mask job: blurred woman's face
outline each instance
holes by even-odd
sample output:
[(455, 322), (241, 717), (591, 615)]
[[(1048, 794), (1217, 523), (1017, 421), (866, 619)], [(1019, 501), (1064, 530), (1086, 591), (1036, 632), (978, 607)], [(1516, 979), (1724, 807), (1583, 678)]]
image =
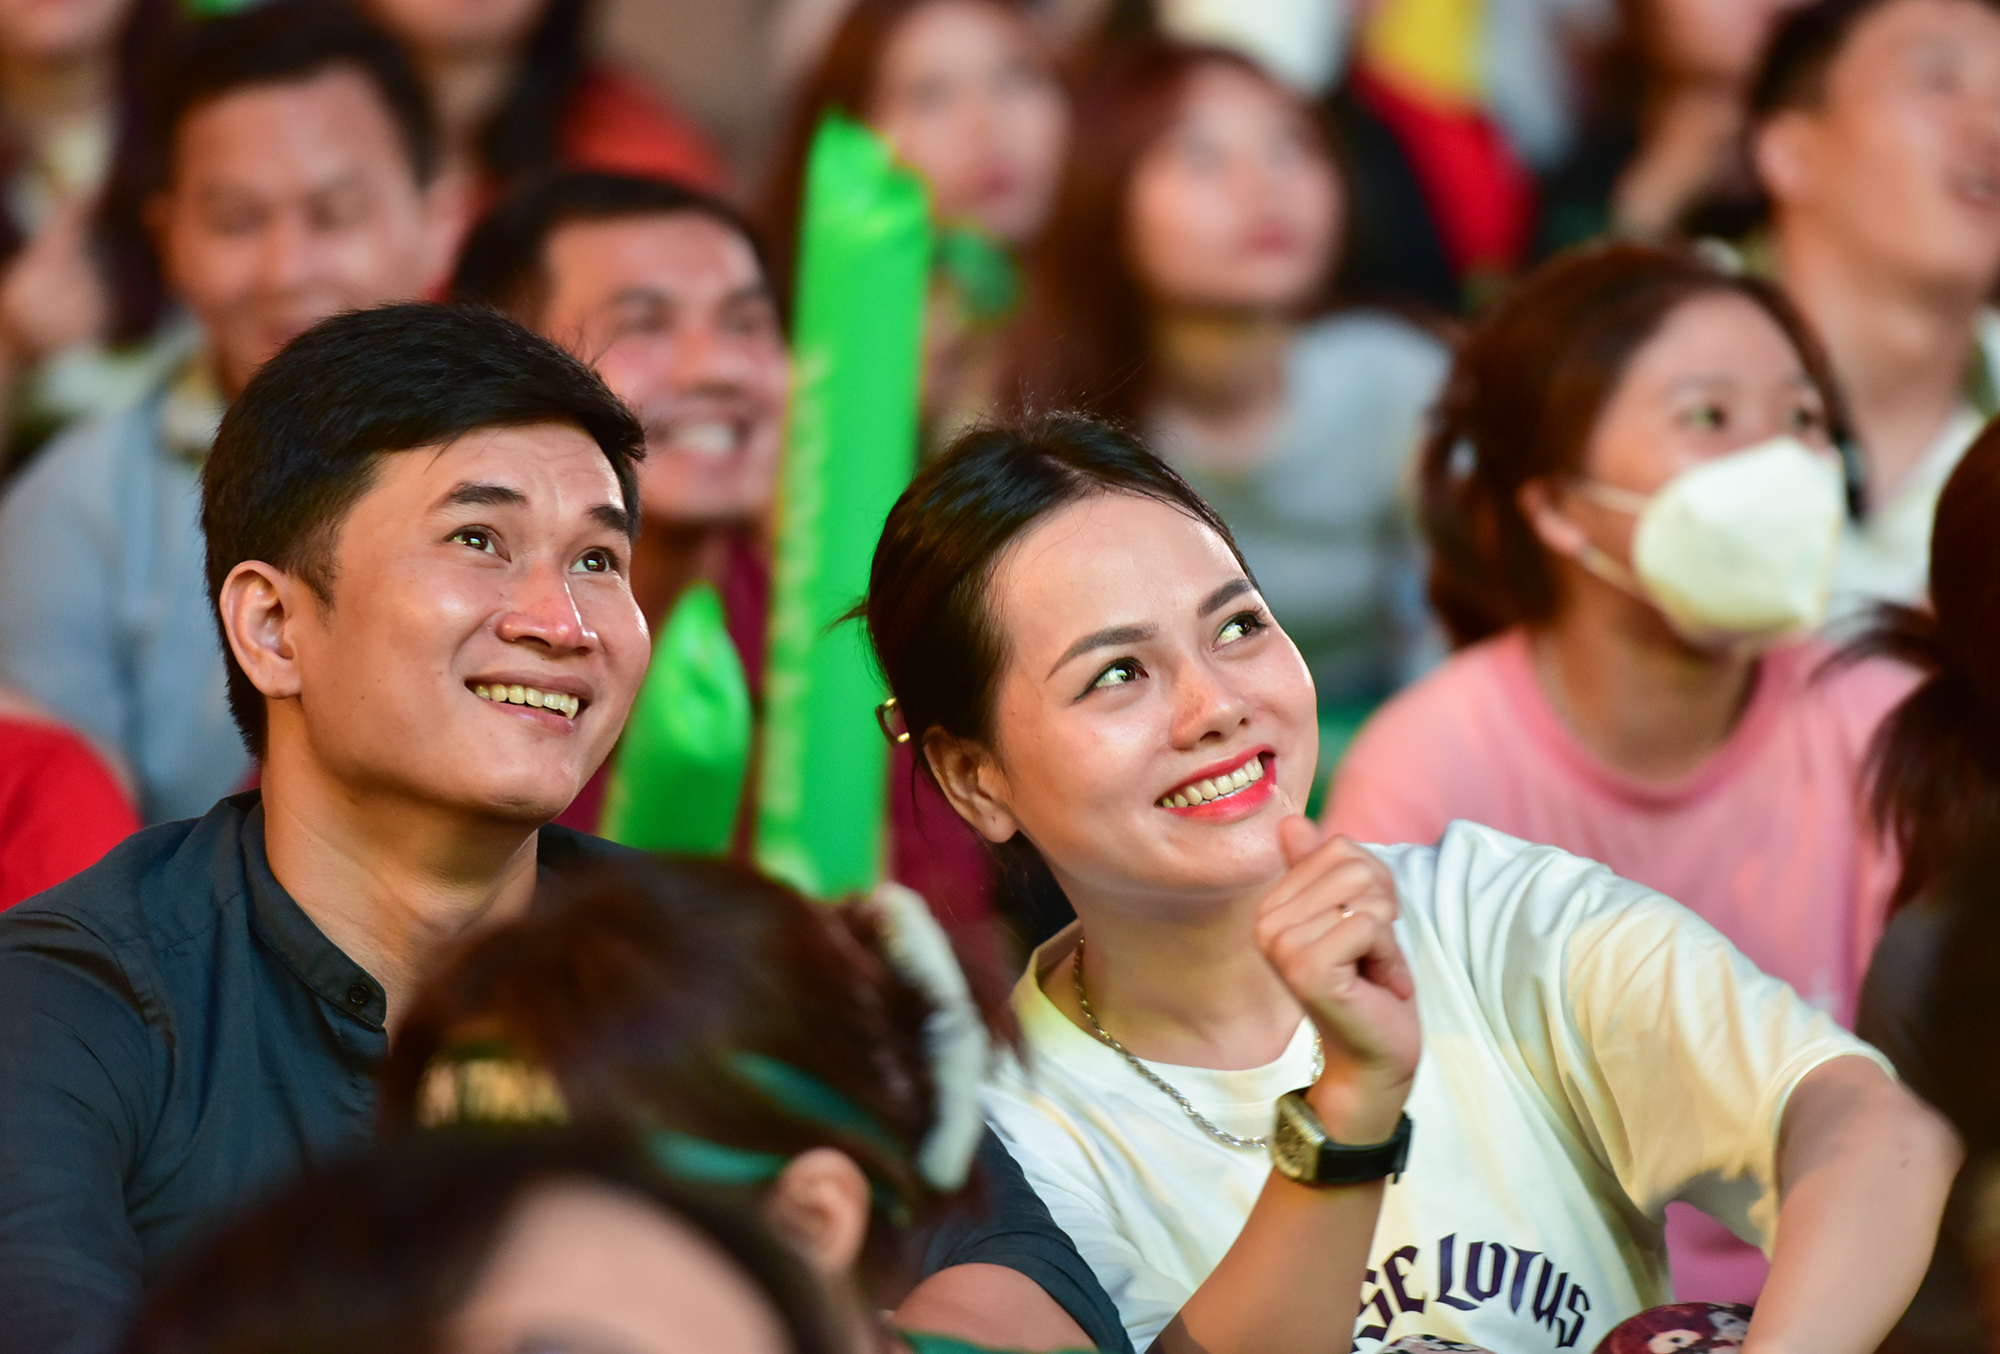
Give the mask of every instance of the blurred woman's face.
[(1046, 219), (1065, 154), (1069, 120), (1067, 99), (1054, 79), (1037, 38), (1020, 15), (989, 0), (936, 0), (913, 11), (896, 29), (882, 54), (869, 121), (891, 144), (900, 158), (923, 175), (932, 189), (934, 210), (940, 222), (973, 224), (1006, 244), (1021, 245), (1034, 238)]
[(792, 1347), (773, 1303), (717, 1248), (686, 1225), (641, 1198), (582, 1182), (549, 1186), (527, 1196), (456, 1324), (448, 1349), (459, 1354), (705, 1354), (724, 1350), (752, 1354), (786, 1354)]
[(1127, 251), (1142, 291), (1159, 306), (1235, 309), (1290, 309), (1309, 301), (1330, 266), (1338, 227), (1339, 191), (1333, 168), (1303, 108), (1270, 83), (1238, 67), (1217, 62), (1192, 73), (1174, 126), (1141, 156), (1127, 196)]
[(17, 61), (50, 62), (70, 59), (110, 48), (132, 0), (0, 0), (0, 49)]
[[(1685, 469), (1787, 434), (1834, 459), (1824, 404), (1792, 342), (1764, 309), (1741, 295), (1719, 293), (1690, 299), (1668, 315), (1656, 334), (1633, 355), (1624, 375), (1598, 417), (1585, 451), (1582, 478), (1648, 497)], [(1601, 505), (1580, 493), (1560, 492), (1556, 500), (1563, 515), (1585, 531), (1595, 546), (1629, 566), (1636, 517)]]
[(1303, 661), (1219, 535), (1172, 506), (1132, 494), (1108, 493), (1066, 506), (1032, 528), (1002, 557), (990, 581), (989, 604), (1004, 640), (1005, 666), (997, 686), (993, 742), (982, 774), (993, 798), (988, 812), (966, 815), (993, 841), (1024, 832), (1071, 894), (1151, 912), (1175, 897), (1189, 902), (1224, 900), (1277, 879), (1285, 868), (1277, 837), (1277, 823), (1305, 803), (1318, 755), (1314, 691)]
[(470, 55), (515, 48), (526, 42), (546, 8), (549, 0), (366, 0), (375, 18), (398, 38), (423, 54), (437, 56)]
[(1652, 59), (1680, 77), (1744, 85), (1752, 78), (1771, 29), (1785, 10), (1799, 7), (1805, 0), (1643, 0), (1642, 21), (1647, 27)]

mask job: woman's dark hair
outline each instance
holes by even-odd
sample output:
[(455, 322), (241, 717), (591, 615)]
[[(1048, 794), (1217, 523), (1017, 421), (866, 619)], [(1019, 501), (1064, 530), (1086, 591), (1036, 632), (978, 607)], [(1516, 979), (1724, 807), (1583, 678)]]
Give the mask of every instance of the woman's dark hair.
[[(1278, 89), (1271, 77), (1242, 54), (1221, 48), (1181, 44), (1154, 36), (1107, 45), (1099, 70), (1078, 95), (1074, 123), (1083, 132), (1074, 138), (1044, 236), (1031, 251), (1027, 307), (1011, 344), (1003, 391), (1028, 407), (1058, 405), (1080, 408), (1107, 419), (1134, 424), (1143, 418), (1150, 389), (1149, 306), (1129, 256), (1128, 209), (1132, 179), (1144, 155), (1176, 122), (1190, 78), (1206, 67), (1224, 66)], [(1301, 112), (1301, 122), (1334, 162), (1317, 120)]]
[(1823, 403), (1832, 437), (1839, 443), (1848, 435), (1846, 415), (1830, 364), (1802, 317), (1773, 284), (1719, 267), (1697, 251), (1612, 243), (1569, 251), (1534, 272), (1485, 316), (1466, 339), (1455, 362), (1419, 461), (1422, 519), (1432, 552), (1430, 599), (1457, 645), (1470, 644), (1517, 624), (1552, 618), (1559, 602), (1556, 574), (1518, 499), (1524, 484), (1580, 474), (1593, 429), (1633, 358), (1680, 305), (1708, 295), (1736, 295), (1761, 308), (1790, 340)]
[[(789, 1158), (814, 1147), (833, 1146), (855, 1160), (877, 1186), (877, 1209), (863, 1255), (864, 1274), (879, 1283), (908, 1276), (920, 1226), (941, 1213), (948, 1201), (917, 1171), (917, 1156), (938, 1114), (925, 1035), (932, 1004), (887, 961), (879, 916), (865, 905), (825, 906), (736, 863), (642, 859), (589, 874), (540, 899), (527, 917), (478, 934), (440, 966), (416, 997), (384, 1067), (382, 1113), (392, 1131), (417, 1120), (425, 1074), (435, 1058), (468, 1041), (496, 1040), (551, 1075), (575, 1119), (675, 1131), (732, 1149)], [(739, 1067), (744, 1054), (775, 1060), (826, 1085), (866, 1114), (879, 1132), (832, 1125), (777, 1100)]]
[(988, 592), (992, 573), (1007, 549), (1036, 523), (1073, 503), (1108, 494), (1130, 494), (1167, 504), (1218, 534), (1249, 576), (1250, 570), (1225, 523), (1195, 490), (1124, 428), (1084, 414), (1052, 413), (974, 428), (962, 435), (920, 472), (891, 509), (872, 560), (868, 595), (860, 607), (877, 661), (918, 750), (932, 728), (962, 739), (991, 743), (993, 707), (1007, 648), (993, 618)]
[(443, 1354), (458, 1347), (453, 1326), (531, 1193), (567, 1184), (605, 1188), (650, 1206), (696, 1233), (767, 1297), (797, 1354), (828, 1354), (841, 1347), (803, 1264), (768, 1236), (748, 1210), (664, 1179), (630, 1138), (605, 1130), (438, 1130), (406, 1137), (375, 1152), (312, 1171), (240, 1218), (180, 1263), (148, 1297), (126, 1346), (130, 1354)]
[(1924, 679), (1879, 727), (1870, 750), (1874, 817), (1900, 849), (1901, 875), (1890, 906), (1901, 907), (1947, 879), (1974, 846), (2000, 841), (2000, 626), (2000, 529), (2000, 424), (1990, 424), (1965, 453), (1939, 496), (1931, 540), (1929, 610), (1897, 605), (1882, 608), (1876, 625), (1847, 649), (1848, 656), (1885, 655), (1914, 665)]
[(396, 129), (416, 183), (428, 184), (438, 170), (440, 150), (432, 111), (413, 68), (393, 40), (342, 3), (319, 0), (278, 0), (215, 18), (189, 19), (174, 0), (141, 0), (121, 34), (119, 123), (111, 168), (94, 219), (95, 242), (112, 303), (108, 337), (115, 344), (139, 343), (154, 335), (167, 310), (168, 297), (156, 251), (145, 223), (148, 204), (172, 182), (174, 145), (182, 123), (199, 107), (249, 87), (306, 82), (333, 68), (352, 68), (367, 80)]
[[(875, 101), (883, 55), (906, 20), (939, 0), (852, 0), (818, 64), (807, 74), (787, 115), (758, 217), (762, 236), (768, 245), (781, 304), (788, 316), (795, 286), (805, 175), (812, 141), (822, 119), (830, 112), (865, 122)], [(979, 0), (999, 9), (1026, 17), (1033, 0)]]
[[(216, 606), (229, 571), (244, 560), (262, 560), (304, 580), (322, 600), (331, 598), (334, 546), (340, 523), (371, 485), (381, 455), (447, 444), (477, 429), (555, 424), (579, 429), (601, 448), (619, 484), (628, 533), (636, 533), (640, 510), (636, 467), (645, 454), (643, 432), (633, 415), (592, 370), (553, 343), (489, 309), (405, 302), (336, 316), (307, 329), (259, 369), (224, 416), (202, 471), (202, 520), (210, 602)], [(224, 633), (222, 639), (231, 709), (253, 757), (262, 757), (266, 730), (264, 698), (237, 663)]]

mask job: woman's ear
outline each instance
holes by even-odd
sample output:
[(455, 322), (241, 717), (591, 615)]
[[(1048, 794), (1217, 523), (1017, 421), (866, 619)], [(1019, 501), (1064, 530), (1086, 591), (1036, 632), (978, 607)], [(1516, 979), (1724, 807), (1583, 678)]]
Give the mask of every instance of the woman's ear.
[(262, 561), (245, 561), (236, 565), (224, 581), (218, 600), (220, 619), (232, 653), (252, 684), (270, 700), (283, 700), (299, 695), (300, 681), (290, 626), (299, 604), (312, 606), (301, 581)]
[(1020, 828), (1006, 802), (1006, 783), (989, 750), (972, 740), (957, 738), (935, 727), (924, 736), (923, 754), (934, 776), (953, 808), (988, 841), (1000, 844), (1014, 837)]
[(798, 1154), (785, 1166), (765, 1198), (766, 1217), (774, 1232), (821, 1274), (832, 1279), (848, 1274), (856, 1263), (866, 1239), (871, 1211), (871, 1188), (865, 1173), (852, 1158), (834, 1148), (818, 1147)]
[(1522, 483), (1517, 492), (1517, 505), (1530, 527), (1545, 548), (1564, 559), (1576, 559), (1589, 547), (1590, 541), (1584, 529), (1558, 507), (1548, 482), (1543, 479), (1531, 479)]

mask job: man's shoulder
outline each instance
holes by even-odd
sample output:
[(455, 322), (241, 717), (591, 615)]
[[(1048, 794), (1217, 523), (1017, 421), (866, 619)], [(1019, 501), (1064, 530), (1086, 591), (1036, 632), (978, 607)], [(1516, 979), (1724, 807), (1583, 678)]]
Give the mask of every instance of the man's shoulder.
[(221, 801), (206, 816), (147, 827), (126, 838), (92, 866), (0, 914), (0, 952), (21, 948), (44, 949), (50, 935), (65, 934), (67, 947), (114, 952), (172, 947), (216, 925), (227, 881), (239, 875), (217, 868), (219, 857), (239, 851), (238, 838), (247, 809), (237, 797)]
[(154, 460), (161, 450), (158, 428), (160, 397), (156, 394), (81, 421), (57, 434), (29, 461), (10, 488), (9, 497), (34, 497), (67, 490), (102, 486)]
[(551, 875), (561, 876), (602, 866), (637, 863), (652, 859), (646, 853), (580, 830), (550, 822), (539, 830), (537, 856), (539, 868)]

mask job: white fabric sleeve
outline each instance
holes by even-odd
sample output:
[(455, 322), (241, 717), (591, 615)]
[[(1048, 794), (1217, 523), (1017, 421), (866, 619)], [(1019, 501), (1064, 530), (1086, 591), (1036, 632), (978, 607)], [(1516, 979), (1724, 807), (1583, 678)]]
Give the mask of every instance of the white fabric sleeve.
[(1144, 1353), (1191, 1296), (1183, 1284), (1147, 1263), (1120, 1224), (1115, 1207), (1090, 1181), (1086, 1150), (1063, 1129), (1022, 1099), (989, 1087), (986, 1099), (990, 1125), (1022, 1167), (1058, 1226), (1066, 1232), (1117, 1308), (1134, 1349)]
[(1637, 1207), (1656, 1219), (1671, 1199), (1689, 1202), (1768, 1251), (1777, 1218), (1777, 1148), (1783, 1113), (1792, 1089), (1814, 1068), (1842, 1056), (1864, 1056), (1894, 1075), (1886, 1059), (1749, 961), (1722, 934), (1689, 910), (1594, 863), (1467, 824), (1453, 824), (1440, 844), (1436, 891), (1441, 901), (1454, 893), (1468, 914), (1461, 927), (1475, 981), (1508, 1022), (1530, 1070)]

